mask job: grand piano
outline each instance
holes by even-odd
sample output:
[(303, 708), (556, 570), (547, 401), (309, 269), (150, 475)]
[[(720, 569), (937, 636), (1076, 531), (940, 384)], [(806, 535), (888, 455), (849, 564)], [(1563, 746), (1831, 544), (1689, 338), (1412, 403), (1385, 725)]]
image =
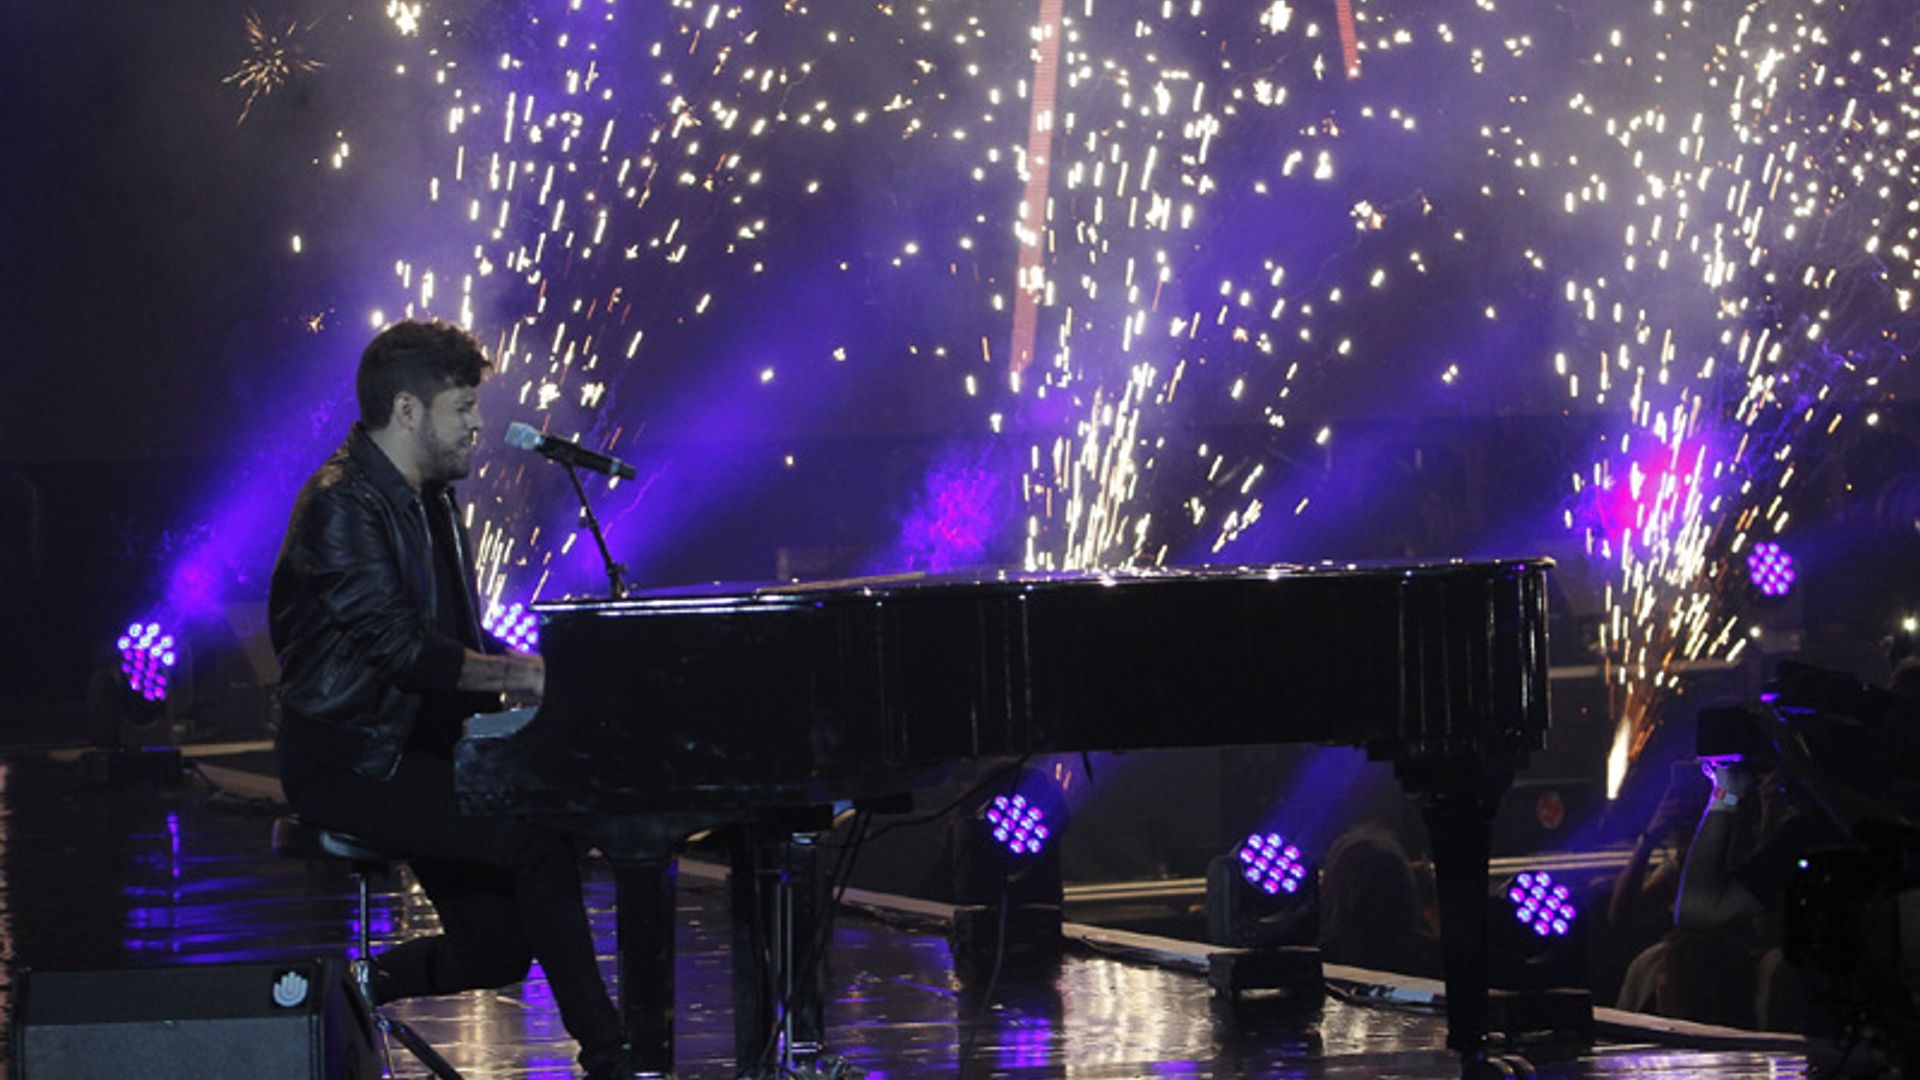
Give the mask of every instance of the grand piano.
[[(711, 587), (540, 606), (548, 694), (537, 710), (474, 720), (456, 750), (456, 787), (466, 811), (535, 817), (592, 840), (615, 868), (621, 1002), (645, 1068), (666, 1075), (672, 1068), (673, 856), (690, 835), (730, 825), (761, 836), (798, 833), (821, 808), (881, 801), (1027, 754), (1284, 743), (1348, 744), (1390, 761), (1429, 825), (1439, 893), (1449, 1038), (1469, 1076), (1504, 1072), (1488, 1055), (1486, 911), (1490, 820), (1515, 771), (1541, 743), (1548, 721), (1546, 558), (1400, 565), (1311, 564), (1115, 573), (917, 577), (750, 589)], [(737, 989), (759, 961), (741, 931), (735, 931), (739, 1069), (778, 1005)], [(735, 882), (736, 912), (751, 907)]]

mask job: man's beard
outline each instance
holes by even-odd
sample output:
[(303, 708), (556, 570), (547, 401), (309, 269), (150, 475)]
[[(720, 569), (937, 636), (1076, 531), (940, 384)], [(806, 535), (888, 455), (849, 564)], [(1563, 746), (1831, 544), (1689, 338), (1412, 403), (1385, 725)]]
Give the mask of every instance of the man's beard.
[(422, 429), (417, 443), (422, 453), (424, 479), (429, 481), (446, 482), (466, 478), (471, 472), (471, 462), (466, 444), (454, 444), (441, 441), (430, 426)]

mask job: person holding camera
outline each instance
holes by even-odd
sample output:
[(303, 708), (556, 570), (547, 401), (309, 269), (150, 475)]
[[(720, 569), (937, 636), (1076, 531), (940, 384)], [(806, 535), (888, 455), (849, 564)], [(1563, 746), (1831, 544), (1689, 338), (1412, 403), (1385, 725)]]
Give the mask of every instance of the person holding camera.
[(1613, 883), (1608, 906), (1608, 930), (1615, 945), (1604, 953), (1609, 959), (1631, 956), (1619, 976), (1616, 1004), (1621, 1009), (1729, 1026), (1751, 1026), (1750, 994), (1734, 993), (1728, 978), (1750, 968), (1747, 944), (1733, 927), (1702, 932), (1676, 930), (1672, 915), (1684, 858), (1706, 798), (1698, 771), (1682, 772), (1677, 765), (1660, 801), (1640, 833), (1628, 863)]
[[(1898, 793), (1913, 758), (1897, 749), (1909, 740), (1915, 708), (1913, 666), (1896, 667), (1892, 689), (1865, 686), (1851, 676), (1788, 661), (1763, 696), (1775, 717), (1743, 709), (1708, 709), (1701, 714), (1701, 766), (1713, 785), (1683, 866), (1674, 912), (1676, 929), (1686, 933), (1750, 925), (1758, 932), (1755, 1015), (1763, 1029), (1803, 1031), (1827, 1028), (1832, 1022), (1812, 1006), (1811, 979), (1785, 961), (1781, 917), (1789, 880), (1811, 852), (1856, 844), (1862, 824), (1904, 824)], [(1757, 802), (1760, 838), (1752, 853), (1737, 861), (1732, 857), (1737, 821)]]

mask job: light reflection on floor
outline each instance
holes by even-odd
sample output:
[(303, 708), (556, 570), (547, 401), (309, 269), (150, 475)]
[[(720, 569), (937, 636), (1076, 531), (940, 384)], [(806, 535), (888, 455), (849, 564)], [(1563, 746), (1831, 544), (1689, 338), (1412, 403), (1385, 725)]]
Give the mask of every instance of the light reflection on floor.
[[(1110, 1080), (1141, 1077), (1436, 1078), (1458, 1076), (1458, 1065), (1444, 1049), (1444, 1024), (1429, 1011), (1357, 1006), (1332, 999), (1313, 1017), (1261, 1016), (1222, 1008), (1196, 975), (1079, 953), (1038, 971), (1008, 968), (983, 1003), (980, 986), (956, 977), (945, 940), (848, 914), (837, 923), (829, 969), (831, 1047), (873, 1080), (960, 1075), (986, 1077)], [(274, 959), (347, 949), (354, 916), (353, 886), (343, 867), (275, 859), (266, 848), (272, 808), (212, 796), (198, 784), (175, 792), (97, 787), (72, 767), (21, 759), (0, 768), (0, 855), (0, 947), (9, 946), (6, 997), (22, 964), (50, 969)], [(395, 1008), (471, 1080), (561, 1080), (573, 1077), (572, 1051), (538, 971), (521, 987), (398, 1004)], [(694, 1079), (733, 1077), (726, 915), (720, 889), (682, 875), (677, 1074)], [(1795, 1078), (1807, 1073), (1802, 1059), (1779, 1055), (1615, 1047), (1532, 1049), (1541, 1077)], [(397, 891), (391, 881), (377, 894), (375, 932), (394, 940), (431, 931), (433, 912), (417, 891)], [(595, 869), (587, 886), (604, 965), (612, 971), (611, 884)], [(401, 1076), (425, 1077), (427, 1071), (402, 1060)]]

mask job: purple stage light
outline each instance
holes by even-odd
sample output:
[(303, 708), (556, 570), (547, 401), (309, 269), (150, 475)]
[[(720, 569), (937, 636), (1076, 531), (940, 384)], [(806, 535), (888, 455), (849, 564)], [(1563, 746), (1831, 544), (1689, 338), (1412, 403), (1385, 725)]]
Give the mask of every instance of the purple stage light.
[(1747, 560), (1751, 583), (1763, 597), (1774, 598), (1784, 597), (1791, 590), (1797, 575), (1791, 555), (1775, 542), (1768, 541), (1757, 544), (1749, 554)]
[(1007, 796), (1001, 795), (995, 797), (985, 810), (984, 817), (994, 839), (1016, 855), (1038, 855), (1052, 832), (1046, 824), (1044, 811), (1020, 795)]
[(130, 689), (146, 701), (156, 703), (163, 700), (168, 692), (170, 675), (177, 662), (178, 654), (175, 636), (156, 621), (136, 621), (115, 641), (121, 660), (120, 669)]
[(516, 650), (529, 652), (537, 650), (539, 639), (537, 614), (523, 604), (516, 602), (509, 605), (490, 604), (482, 623), (486, 630)]
[(1522, 872), (1510, 882), (1506, 890), (1507, 899), (1512, 903), (1513, 918), (1541, 938), (1560, 938), (1570, 935), (1578, 910), (1571, 900), (1569, 887), (1555, 881), (1549, 872)]
[(944, 453), (930, 468), (918, 501), (902, 522), (897, 561), (906, 568), (944, 573), (983, 562), (1011, 507), (1007, 483), (988, 463), (971, 459), (963, 448)]
[(1236, 850), (1243, 878), (1254, 888), (1269, 896), (1290, 895), (1297, 893), (1305, 883), (1307, 872), (1305, 858), (1298, 847), (1288, 842), (1278, 833), (1253, 833)]

